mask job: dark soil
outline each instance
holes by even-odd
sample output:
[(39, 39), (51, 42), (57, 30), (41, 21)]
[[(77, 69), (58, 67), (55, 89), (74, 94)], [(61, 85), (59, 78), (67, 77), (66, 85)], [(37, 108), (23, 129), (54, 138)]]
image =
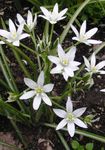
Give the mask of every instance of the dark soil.
[[(93, 87), (85, 93), (83, 92), (75, 93), (75, 95), (73, 98), (75, 108), (80, 107), (86, 106), (87, 108), (87, 114), (95, 114), (98, 119), (99, 116), (100, 120), (95, 122), (92, 126), (89, 127), (88, 131), (89, 131), (96, 134), (105, 136), (105, 93), (101, 93), (100, 90), (101, 89), (105, 88), (105, 75), (95, 75), (94, 77), (94, 81), (95, 83)], [(40, 126), (36, 127), (32, 127), (30, 128), (23, 125), (18, 124), (19, 127), (23, 135), (29, 146), (28, 146), (27, 150), (64, 150), (64, 149), (54, 129), (47, 128)], [(0, 117), (0, 125), (1, 123), (0, 130), (0, 139), (1, 139), (7, 142), (7, 143), (14, 144), (18, 147), (23, 147), (23, 146), (19, 140), (17, 140), (18, 138), (10, 123), (6, 118), (2, 117)], [(0, 0), (0, 15), (4, 20), (8, 20), (10, 18), (15, 19), (17, 12), (20, 12), (21, 14), (25, 14), (29, 8), (25, 3), (24, 9), (19, 11), (15, 6), (12, 0)], [(20, 87), (23, 83), (23, 78), (24, 76), (21, 70), (17, 70), (18, 66), (18, 65), (15, 60), (12, 53), (11, 54), (7, 48), (7, 54), (9, 58), (12, 58), (11, 63), (11, 67), (14, 71), (14, 75), (16, 79), (16, 80)], [(85, 55), (86, 57), (90, 55), (93, 51), (91, 50), (96, 48), (96, 46), (91, 47), (87, 47), (81, 44), (81, 45), (77, 47), (78, 51), (77, 52), (77, 56), (78, 61), (82, 62), (83, 60), (82, 56)], [(80, 136), (75, 136), (73, 139), (79, 140), (81, 144), (85, 144), (89, 142), (93, 142), (94, 144), (94, 150), (101, 150), (101, 147), (104, 147), (104, 144), (88, 138)], [(54, 92), (58, 94), (62, 93), (62, 89), (64, 89), (65, 83), (65, 82), (61, 77), (57, 76), (56, 77), (51, 79), (56, 81), (53, 82), (57, 83), (55, 86)], [(99, 39), (103, 41), (105, 40), (105, 18), (103, 18), (101, 22), (100, 20), (99, 31), (96, 36), (96, 39)], [(105, 47), (99, 54), (97, 58), (98, 62), (99, 61), (105, 60)], [(70, 37), (69, 35), (66, 40), (63, 44), (64, 47), (71, 45), (71, 41), (69, 41)], [(67, 133), (65, 135), (62, 131), (62, 133), (67, 140), (68, 143), (70, 144), (71, 139), (69, 137)], [(6, 93), (4, 91), (3, 87), (0, 87), (0, 95), (2, 92), (5, 97)], [(0, 150), (10, 150), (10, 149), (2, 147), (0, 147)], [(63, 85), (61, 85), (61, 80), (63, 83)], [(0, 76), (2, 76), (1, 72), (0, 71)], [(55, 35), (59, 34), (59, 30), (57, 34)], [(23, 7), (24, 3), (22, 3)], [(31, 55), (32, 59), (34, 59)], [(62, 31), (62, 26), (61, 29)], [(59, 92), (58, 90), (59, 87)]]

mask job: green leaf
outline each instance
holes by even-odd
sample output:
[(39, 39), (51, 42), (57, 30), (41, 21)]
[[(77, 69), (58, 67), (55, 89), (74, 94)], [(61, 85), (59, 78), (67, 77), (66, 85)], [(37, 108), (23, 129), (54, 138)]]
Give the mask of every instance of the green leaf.
[(81, 144), (78, 149), (79, 150), (84, 150), (84, 148)]
[(73, 140), (71, 144), (72, 148), (74, 149), (78, 149), (79, 148), (79, 144), (78, 141), (74, 140)]
[(86, 146), (86, 150), (93, 150), (94, 144), (92, 143), (87, 143)]

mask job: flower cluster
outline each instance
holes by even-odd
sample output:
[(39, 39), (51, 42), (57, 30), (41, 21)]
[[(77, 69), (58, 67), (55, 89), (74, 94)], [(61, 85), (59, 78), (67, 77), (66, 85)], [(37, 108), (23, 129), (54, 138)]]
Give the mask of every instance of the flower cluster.
[[(48, 51), (46, 59), (52, 68), (48, 71), (52, 74), (61, 74), (67, 83), (68, 80), (69, 82), (69, 78), (75, 77), (75, 72), (80, 69), (81, 62), (76, 61), (75, 59), (76, 51), (77, 51), (76, 46), (72, 45), (69, 49), (63, 50), (62, 45), (58, 42), (56, 46), (57, 51), (56, 51), (53, 56), (53, 52), (50, 53), (48, 49)], [(26, 21), (20, 14), (17, 14), (17, 22), (19, 23), (14, 23), (10, 18), (9, 21), (9, 31), (1, 29), (0, 30), (1, 41), (0, 44), (5, 44), (7, 41), (15, 46), (19, 46), (20, 44), (20, 40), (32, 36), (34, 29), (37, 23), (37, 15), (33, 16), (30, 10), (29, 12), (28, 10), (27, 19)], [(41, 71), (44, 67), (42, 66), (40, 67), (40, 73), (36, 82), (29, 78), (24, 78), (24, 83), (25, 81), (26, 86), (28, 86), (28, 90), (25, 90), (21, 96), (20, 97), (21, 100), (24, 100), (33, 98), (33, 108), (34, 110), (38, 110), (40, 106), (42, 101), (49, 106), (52, 106), (52, 98), (51, 98), (49, 93), (53, 90), (54, 86), (48, 79), (47, 83), (49, 84), (44, 84), (45, 82), (45, 76), (46, 71)], [(56, 130), (62, 129), (63, 127), (67, 125), (67, 128), (70, 136), (73, 137), (75, 132), (75, 124), (83, 128), (87, 128), (87, 126), (79, 117), (86, 111), (85, 107), (77, 109), (73, 111), (73, 105), (70, 97), (68, 97), (66, 104), (66, 110), (58, 109), (54, 108), (53, 110), (55, 114), (59, 117), (63, 119), (58, 125), (57, 124)], [(82, 24), (80, 28), (80, 34), (78, 31), (74, 26), (75, 25), (71, 25), (71, 27), (74, 32), (76, 36), (71, 39), (78, 41), (76, 42), (80, 43), (83, 43), (90, 46), (92, 44), (101, 44), (102, 42), (98, 40), (94, 40), (90, 38), (96, 33), (98, 29), (94, 28), (86, 32), (86, 19)], [(58, 4), (56, 3), (52, 11), (47, 10), (45, 7), (40, 7), (41, 10), (44, 15), (39, 15), (39, 17), (41, 17), (45, 19), (51, 23), (52, 25), (65, 18), (67, 16), (64, 16), (68, 9), (66, 8), (60, 12), (58, 10)], [(90, 76), (91, 78), (88, 80), (92, 79), (92, 75), (97, 73), (104, 74), (105, 74), (105, 72), (103, 68), (105, 65), (105, 61), (99, 62), (101, 63), (96, 64), (96, 56), (94, 52), (91, 56), (90, 60), (83, 56), (84, 61), (85, 65), (85, 69)], [(37, 44), (34, 46), (38, 45), (37, 40), (33, 42)], [(105, 92), (105, 88), (100, 91)], [(50, 37), (50, 41), (49, 44), (51, 42), (51, 38)], [(71, 93), (69, 93), (65, 96), (67, 96)], [(37, 54), (38, 56), (38, 52), (37, 50)]]

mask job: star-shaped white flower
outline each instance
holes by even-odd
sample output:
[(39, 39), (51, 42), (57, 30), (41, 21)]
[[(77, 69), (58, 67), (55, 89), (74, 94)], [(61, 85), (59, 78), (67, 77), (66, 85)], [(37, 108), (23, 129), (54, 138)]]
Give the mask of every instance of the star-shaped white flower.
[(20, 98), (21, 99), (28, 99), (34, 97), (33, 102), (33, 107), (35, 110), (39, 110), (38, 109), (40, 105), (42, 100), (47, 104), (47, 105), (52, 106), (52, 103), (50, 99), (47, 95), (46, 93), (51, 92), (54, 86), (54, 84), (48, 84), (44, 85), (44, 73), (42, 70), (38, 78), (37, 83), (32, 80), (28, 78), (24, 78), (24, 81), (27, 86), (31, 89), (33, 89), (29, 91), (24, 93)]
[(18, 29), (16, 31), (16, 28), (12, 20), (10, 18), (9, 21), (9, 28), (10, 32), (9, 32), (5, 30), (0, 29), (0, 35), (4, 37), (5, 39), (6, 37), (6, 40), (16, 46), (19, 46), (20, 42), (20, 40), (24, 39), (25, 38), (30, 36), (30, 35), (26, 33), (22, 33), (23, 31), (23, 25), (19, 25)]
[(78, 65), (80, 65), (80, 62), (74, 61), (76, 51), (76, 47), (72, 47), (66, 54), (59, 43), (58, 45), (58, 57), (54, 56), (48, 56), (48, 59), (55, 64), (56, 64), (56, 67), (52, 69), (50, 73), (53, 74), (58, 74), (56, 73), (61, 74), (62, 74), (65, 80), (67, 81), (68, 79), (68, 77), (73, 77), (74, 75), (74, 71), (78, 70), (79, 69)]
[(96, 40), (91, 39), (92, 36), (97, 32), (98, 28), (94, 28), (86, 32), (86, 19), (82, 24), (80, 30), (80, 34), (78, 31), (72, 24), (71, 27), (74, 32), (76, 36), (71, 39), (78, 41), (82, 43), (85, 43), (87, 45), (95, 44), (99, 44), (103, 42), (102, 41)]
[(53, 110), (58, 117), (59, 117), (64, 119), (57, 125), (56, 130), (62, 129), (63, 127), (67, 125), (67, 129), (69, 133), (70, 136), (73, 137), (75, 132), (75, 124), (79, 126), (79, 127), (86, 128), (87, 128), (87, 125), (82, 121), (77, 117), (79, 117), (86, 111), (86, 107), (80, 108), (73, 111), (73, 105), (71, 100), (69, 96), (68, 99), (66, 103), (66, 111), (61, 109), (53, 109)]
[(28, 31), (32, 31), (32, 29), (36, 26), (37, 22), (37, 17), (36, 13), (34, 19), (32, 14), (28, 9), (27, 20), (26, 22), (23, 17), (19, 14), (17, 14), (17, 19), (20, 25), (22, 24), (27, 26), (26, 27), (30, 30)]
[(42, 17), (47, 20), (52, 24), (54, 24), (61, 20), (65, 18), (66, 16), (63, 15), (67, 12), (68, 9), (66, 8), (60, 12), (58, 12), (58, 6), (57, 2), (54, 6), (54, 7), (52, 12), (47, 10), (45, 7), (40, 7), (40, 8), (44, 15), (40, 15), (38, 16)]
[(85, 56), (83, 56), (86, 67), (85, 69), (90, 73), (94, 74), (95, 73), (105, 74), (105, 71), (104, 70), (100, 70), (105, 66), (105, 61), (102, 61), (96, 65), (96, 57), (94, 52), (91, 57), (90, 62), (89, 61)]

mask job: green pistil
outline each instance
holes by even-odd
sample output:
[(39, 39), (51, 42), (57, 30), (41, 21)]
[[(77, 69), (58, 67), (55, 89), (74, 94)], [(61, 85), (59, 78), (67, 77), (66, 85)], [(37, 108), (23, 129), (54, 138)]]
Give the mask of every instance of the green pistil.
[(97, 71), (96, 67), (93, 67), (92, 70), (93, 73), (97, 72)]
[(71, 113), (68, 113), (66, 119), (69, 121), (74, 121), (75, 120), (75, 116)]
[(61, 62), (64, 66), (67, 66), (69, 63), (68, 59), (62, 59)]
[(37, 94), (40, 94), (44, 91), (43, 88), (37, 87), (35, 90)]

